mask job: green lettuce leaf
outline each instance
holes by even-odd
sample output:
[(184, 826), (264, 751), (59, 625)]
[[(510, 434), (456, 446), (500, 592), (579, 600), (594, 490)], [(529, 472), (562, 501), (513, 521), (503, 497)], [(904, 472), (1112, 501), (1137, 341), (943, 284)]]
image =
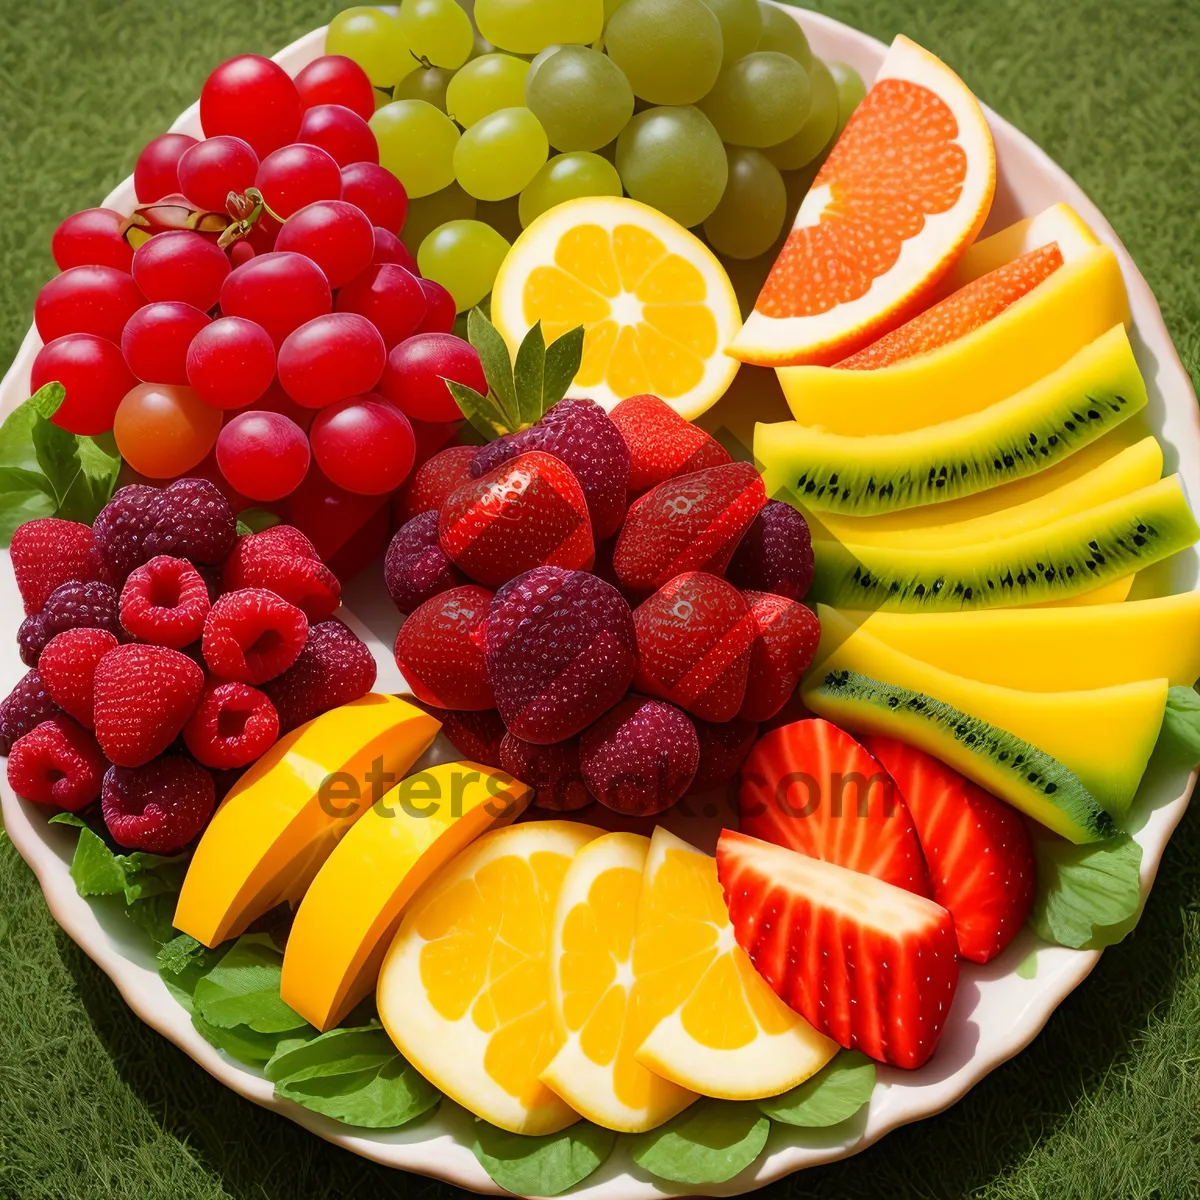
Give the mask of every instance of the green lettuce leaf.
[(825, 1127), (837, 1124), (851, 1117), (869, 1101), (875, 1084), (875, 1067), (873, 1062), (860, 1052), (843, 1050), (811, 1078), (784, 1094), (757, 1102), (759, 1111), (773, 1120), (789, 1125), (805, 1127)]
[(518, 1135), (500, 1129), (477, 1119), (474, 1128), (475, 1136), (472, 1148), (477, 1159), (497, 1185), (515, 1194), (529, 1196), (557, 1196), (587, 1178), (609, 1157), (616, 1140), (616, 1133), (585, 1121), (580, 1121), (558, 1133), (537, 1137)]
[(196, 983), (193, 993), (194, 1011), (206, 1024), (224, 1029), (235, 1029), (242, 1026), (257, 1034), (279, 1034), (308, 1027), (306, 1021), (281, 1000), (280, 993), (282, 954), (266, 934), (243, 935), (212, 969)]
[(1200, 763), (1200, 695), (1191, 687), (1176, 686), (1169, 689), (1167, 704), (1156, 750), (1157, 754), (1162, 755), (1170, 765), (1189, 769)]
[(752, 1103), (701, 1099), (659, 1128), (631, 1138), (631, 1156), (639, 1166), (663, 1180), (695, 1186), (725, 1182), (749, 1167), (761, 1154), (770, 1131), (770, 1120)]

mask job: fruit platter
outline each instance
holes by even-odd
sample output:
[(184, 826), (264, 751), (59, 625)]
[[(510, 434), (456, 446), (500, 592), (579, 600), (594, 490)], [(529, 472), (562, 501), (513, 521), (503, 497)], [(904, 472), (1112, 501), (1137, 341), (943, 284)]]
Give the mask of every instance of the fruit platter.
[(1061, 169), (971, 93), (970, 81), (902, 34), (889, 47), (826, 17), (760, 0), (406, 0), (392, 8), (350, 7), (276, 55), (216, 63), (198, 98), (99, 207), (64, 217), (28, 335), (0, 387), (0, 745), (4, 828), (37, 877), (52, 913), (143, 1019), (236, 1093), (363, 1157), (484, 1193), (621, 1199), (745, 1193), (795, 1171), (860, 1152), (902, 1124), (935, 1116), (1035, 1038), (1055, 1009), (1136, 922), (1200, 765), (1200, 415), (1153, 295), (1104, 217)]

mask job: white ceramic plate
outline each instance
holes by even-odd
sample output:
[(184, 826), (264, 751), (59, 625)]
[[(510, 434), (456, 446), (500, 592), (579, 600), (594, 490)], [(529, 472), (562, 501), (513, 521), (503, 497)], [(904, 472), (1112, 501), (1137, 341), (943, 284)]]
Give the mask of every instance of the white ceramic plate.
[[(1044, 945), (1026, 929), (1001, 956), (985, 967), (966, 964), (941, 1046), (929, 1065), (913, 1073), (882, 1067), (870, 1105), (849, 1122), (828, 1131), (774, 1127), (765, 1153), (749, 1170), (706, 1194), (734, 1196), (798, 1170), (854, 1154), (902, 1124), (934, 1115), (957, 1101), (991, 1070), (1024, 1048), (1040, 1031), (1052, 1012), (1095, 966), (1100, 954)], [(54, 918), (111, 979), (137, 1015), (181, 1048), (208, 1072), (245, 1098), (282, 1113), (325, 1139), (386, 1165), (422, 1173), (480, 1192), (499, 1193), (469, 1150), (471, 1116), (447, 1101), (432, 1119), (391, 1133), (355, 1132), (274, 1095), (270, 1082), (227, 1058), (201, 1038), (159, 979), (147, 945), (123, 917), (106, 913), (78, 896), (68, 873), (73, 835), (47, 823), (45, 810), (17, 799), (5, 783), (0, 785), (7, 832), (39, 880)], [(997, 115), (985, 109), (995, 137), (1000, 176), (989, 231), (1062, 200), (1071, 203), (1098, 235), (1115, 249), (1124, 272), (1135, 319), (1134, 347), (1151, 392), (1150, 420), (1164, 447), (1168, 470), (1180, 470), (1189, 493), (1200, 498), (1200, 416), (1190, 382), (1175, 352), (1153, 295), (1111, 227), (1078, 186), (1032, 142)], [(1185, 810), (1196, 775), (1147, 776), (1136, 808), (1143, 821), (1135, 836), (1143, 848), (1141, 879), (1143, 897), (1148, 893), (1168, 839)], [(367, 571), (347, 589), (346, 621), (370, 641), (380, 663), (380, 690), (403, 687), (389, 652), (397, 622), (375, 574)], [(868, 81), (874, 76), (886, 48), (876, 40), (823, 16), (805, 13), (799, 17), (818, 56), (852, 63)], [(574, 1194), (592, 1200), (640, 1200), (669, 1195), (637, 1168), (619, 1147), (613, 1157)], [(0, 695), (6, 694), (23, 672), (13, 638), (22, 608), (7, 562), (0, 572)], [(0, 418), (27, 398), (31, 363), (41, 343), (32, 327), (0, 387)], [(275, 57), (292, 75), (323, 50), (322, 29), (298, 40)], [(1200, 558), (1191, 550), (1175, 559), (1158, 582), (1173, 591), (1195, 588)], [(135, 202), (131, 177), (107, 196), (103, 204), (128, 212)], [(195, 104), (172, 128), (201, 135)], [(1021, 978), (1014, 969), (1036, 951), (1035, 977)], [(445, 744), (437, 756), (454, 756)]]

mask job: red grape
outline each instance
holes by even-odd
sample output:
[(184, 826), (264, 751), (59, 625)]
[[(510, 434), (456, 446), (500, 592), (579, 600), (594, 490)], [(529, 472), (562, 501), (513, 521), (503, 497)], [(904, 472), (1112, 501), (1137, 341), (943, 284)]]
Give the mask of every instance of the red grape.
[(325, 55), (314, 60), (301, 70), (294, 81), (304, 109), (330, 104), (342, 105), (352, 110), (366, 122), (375, 112), (375, 91), (365, 71), (350, 58), (339, 55)]
[(377, 264), (386, 263), (397, 263), (414, 275), (419, 275), (419, 269), (415, 259), (398, 236), (380, 226), (374, 226), (375, 249), (372, 261)]
[(216, 459), (222, 473), (230, 485), (248, 498), (258, 501), (274, 501), (290, 494), (304, 479), (310, 463), (310, 446), (304, 430), (286, 416), (276, 412), (258, 410), (235, 415), (221, 430), (216, 443)]
[(304, 142), (319, 146), (327, 151), (341, 167), (360, 161), (377, 163), (379, 157), (378, 146), (374, 134), (365, 120), (347, 107), (331, 104), (310, 108), (304, 113), (299, 136)]
[(188, 384), (186, 365), (190, 343), (211, 323), (207, 314), (191, 305), (175, 301), (149, 303), (133, 315), (126, 325), (121, 338), (121, 348), (127, 364), (136, 377), (143, 382), (166, 384)]
[(418, 280), (403, 267), (395, 264), (379, 264), (370, 266), (340, 290), (335, 305), (337, 311), (358, 313), (372, 322), (380, 333), (388, 350), (413, 334), (426, 314), (427, 302)]
[[(389, 505), (386, 497), (355, 494), (333, 484), (313, 461), (305, 479), (288, 500), (289, 520), (306, 535), (326, 563), (337, 562), (336, 573), (343, 581), (382, 551), (387, 542)], [(340, 554), (343, 549), (349, 550), (357, 546), (357, 551), (349, 562)]]
[(279, 381), (290, 397), (303, 407), (320, 408), (346, 397), (371, 391), (379, 379), (387, 359), (387, 352), (380, 334), (366, 318), (353, 313), (334, 313), (315, 318), (291, 333), (279, 349), (278, 362)]
[(253, 410), (279, 413), (287, 417), (306, 431), (311, 425), (317, 410), (300, 406), (288, 395), (276, 378), (261, 397), (253, 405)]
[(125, 217), (114, 210), (103, 208), (92, 208), (74, 214), (65, 219), (55, 232), (52, 241), (52, 254), (59, 269), (65, 271), (72, 267), (94, 265), (105, 266), (129, 273), (131, 268), (133, 249), (119, 231)]
[(231, 272), (221, 290), (220, 301), (223, 314), (244, 317), (261, 325), (267, 332), (277, 348), (292, 331), (313, 318), (331, 312), (332, 298), (328, 281), (317, 265), (303, 255), (293, 253), (271, 252), (260, 254)]
[(447, 289), (435, 281), (421, 277), (419, 282), (427, 302), (427, 313), (415, 332), (420, 333), (451, 333), (457, 314), (455, 301)]
[(188, 386), (141, 383), (135, 386), (122, 399), (113, 420), (113, 435), (119, 451), (129, 467), (140, 474), (157, 479), (173, 479), (190, 471), (203, 461), (213, 448), (222, 424), (222, 414), (199, 400)]
[(178, 133), (166, 133), (150, 141), (141, 152), (137, 160), (134, 171), (135, 193), (140, 204), (155, 202), (180, 190), (177, 172), (178, 161), (186, 150), (197, 143), (197, 139), (189, 135)]
[(241, 408), (258, 400), (274, 380), (276, 365), (275, 347), (268, 332), (253, 321), (234, 316), (226, 316), (215, 321), (197, 334), (186, 352), (186, 380), (202, 401), (221, 409)]
[(39, 351), (32, 366), (31, 390), (35, 392), (49, 382), (59, 381), (67, 393), (52, 421), (72, 433), (93, 435), (105, 432), (112, 428), (115, 413), (123, 397), (137, 382), (130, 371), (118, 346), (113, 342), (92, 334), (75, 333), (51, 341)]
[(355, 162), (341, 169), (341, 198), (363, 210), (374, 225), (380, 226), (391, 232), (399, 233), (404, 223), (408, 208), (408, 196), (402, 184), (391, 172), (373, 162)]
[(251, 146), (241, 138), (225, 135), (218, 135), (201, 142), (185, 151), (178, 164), (179, 183), (185, 195), (197, 206), (215, 211), (225, 211), (227, 195), (231, 192), (241, 194), (254, 184), (260, 160)]
[(448, 333), (423, 333), (412, 337), (392, 349), (379, 384), (382, 394), (412, 419), (443, 423), (461, 418), (461, 413), (444, 381), (448, 379), (465, 384), (484, 394), (489, 390), (479, 355), (469, 343)]
[(229, 259), (216, 244), (197, 233), (186, 230), (172, 230), (154, 236), (142, 244), (135, 253), (133, 263), (133, 278), (148, 300), (174, 300), (186, 302), (206, 312), (216, 304), (224, 282), (230, 272)]
[(229, 247), (229, 257), (233, 268), (240, 266), (255, 257), (257, 251), (248, 238), (241, 238)]
[(228, 134), (242, 138), (262, 157), (295, 140), (301, 117), (301, 101), (295, 85), (285, 71), (270, 60), (257, 55), (246, 54), (228, 60), (213, 71), (205, 82), (200, 96), (200, 119), (206, 137)]
[(268, 206), (280, 217), (285, 219), (307, 205), (319, 200), (340, 199), (342, 190), (341, 175), (338, 165), (328, 152), (317, 146), (296, 143), (275, 151), (261, 161), (254, 184), (261, 191)]
[(314, 420), (309, 434), (313, 454), (322, 471), (336, 485), (357, 494), (376, 495), (392, 491), (406, 479), (412, 468), (415, 452), (413, 429), (403, 413), (378, 395), (350, 396), (321, 410)]
[(45, 283), (35, 302), (35, 324), (43, 341), (48, 342), (71, 333), (91, 333), (115, 342), (119, 340), (126, 321), (147, 301), (138, 285), (128, 273), (106, 266), (77, 266), (69, 269)]
[(310, 204), (289, 217), (278, 235), (276, 246), (279, 251), (293, 251), (306, 255), (320, 267), (332, 288), (338, 289), (355, 277), (369, 265), (374, 252), (374, 229), (362, 211), (352, 205), (340, 200), (326, 200)]

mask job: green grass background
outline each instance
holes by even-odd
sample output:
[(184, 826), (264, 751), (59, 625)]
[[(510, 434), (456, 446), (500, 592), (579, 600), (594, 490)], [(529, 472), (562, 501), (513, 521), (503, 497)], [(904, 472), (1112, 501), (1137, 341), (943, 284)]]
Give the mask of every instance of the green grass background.
[[(1063, 1005), (1028, 1051), (993, 1073), (948, 1113), (900, 1131), (854, 1159), (794, 1176), (767, 1190), (772, 1197), (1182, 1198), (1200, 1196), (1200, 807), (1192, 807), (1168, 849), (1140, 926)], [(369, 1165), (228, 1092), (126, 1010), (114, 987), (52, 921), (35, 882), (9, 841), (0, 835), (0, 1196), (14, 1200), (97, 1200), (101, 1198), (283, 1200), (350, 1196), (449, 1196), (455, 1189)], [(1024, 130), (1071, 173), (1105, 212), (1153, 287), (1194, 382), (1200, 374), (1200, 85), (1200, 7), (1192, 0), (825, 0), (816, 7), (887, 40), (901, 30), (948, 60), (987, 103)], [(269, 54), (337, 10), (314, 0), (0, 0), (0, 362), (10, 361), (27, 326), (37, 289), (52, 272), (49, 235), (67, 213), (96, 204), (132, 167), (137, 150), (194, 99), (207, 72), (226, 56), (249, 49)]]

